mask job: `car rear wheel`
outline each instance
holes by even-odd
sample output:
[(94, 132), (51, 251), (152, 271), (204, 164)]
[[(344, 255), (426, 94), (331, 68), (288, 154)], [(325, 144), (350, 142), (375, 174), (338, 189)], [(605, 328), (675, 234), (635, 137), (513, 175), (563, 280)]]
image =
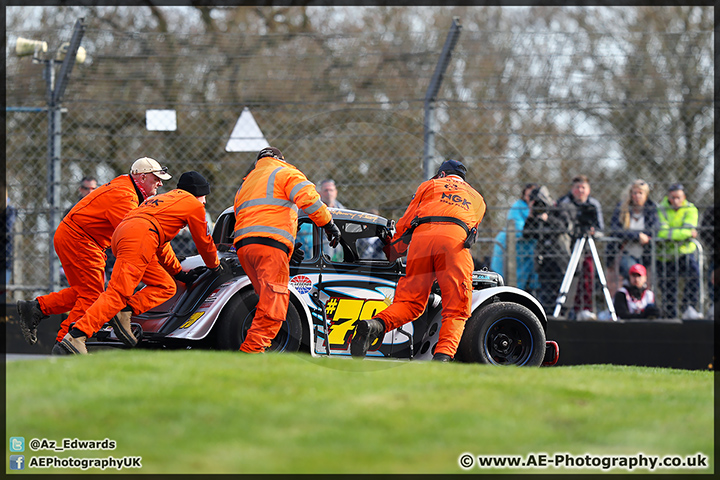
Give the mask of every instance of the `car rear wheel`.
[[(238, 350), (245, 338), (254, 318), (258, 301), (258, 295), (252, 290), (246, 290), (232, 297), (220, 314), (216, 328), (216, 346), (221, 349), (228, 350)], [(299, 350), (302, 334), (302, 325), (299, 313), (290, 301), (286, 318), (276, 336), (272, 341), (271, 346), (267, 348), (266, 352), (295, 352)]]
[(540, 366), (544, 358), (546, 341), (545, 333), (539, 320), (527, 307), (511, 302), (495, 302), (479, 309), (468, 319), (458, 350), (459, 355), (464, 361), (499, 365)]

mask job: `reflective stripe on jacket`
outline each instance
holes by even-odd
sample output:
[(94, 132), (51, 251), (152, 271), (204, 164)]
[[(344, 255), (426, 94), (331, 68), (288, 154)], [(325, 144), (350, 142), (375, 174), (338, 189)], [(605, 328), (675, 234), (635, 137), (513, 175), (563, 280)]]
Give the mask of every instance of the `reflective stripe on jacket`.
[(96, 189), (80, 200), (68, 213), (63, 220), (73, 230), (90, 238), (102, 249), (110, 248), (112, 234), (128, 212), (136, 208), (143, 199), (142, 195), (129, 175), (125, 174), (118, 177)]
[(246, 237), (266, 237), (279, 241), (293, 250), (297, 230), (298, 208), (303, 210), (317, 226), (324, 226), (333, 219), (326, 205), (322, 201), (315, 187), (298, 168), (288, 163), (271, 157), (265, 157), (258, 160), (255, 167), (245, 178), (235, 197), (234, 205), (236, 222), (235, 221), (234, 243)]
[[(658, 233), (658, 239), (664, 239), (679, 242), (677, 245), (679, 254), (689, 254), (694, 252), (697, 247), (692, 241), (685, 241), (692, 238), (692, 230), (698, 227), (698, 209), (690, 202), (685, 200), (679, 209), (676, 210), (672, 208), (666, 195), (661, 202), (658, 208), (658, 214), (660, 226)], [(676, 244), (664, 242), (659, 242), (657, 246), (657, 255), (660, 260), (669, 260), (673, 258), (675, 250)]]

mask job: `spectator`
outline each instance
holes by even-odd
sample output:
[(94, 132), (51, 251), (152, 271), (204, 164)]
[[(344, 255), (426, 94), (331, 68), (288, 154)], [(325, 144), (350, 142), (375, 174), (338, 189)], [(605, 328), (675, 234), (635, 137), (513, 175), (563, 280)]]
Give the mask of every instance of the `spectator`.
[[(79, 194), (78, 198), (76, 202), (82, 200), (86, 196), (93, 191), (98, 187), (96, 178), (91, 176), (86, 176), (81, 179), (78, 189)], [(72, 207), (72, 206), (66, 210), (63, 215), (64, 216), (68, 214)]]
[(322, 200), (328, 207), (333, 208), (345, 208), (343, 204), (337, 200), (337, 196), (338, 192), (336, 186), (335, 181), (331, 179), (324, 179), (319, 185), (318, 190), (320, 194)]
[(552, 313), (570, 257), (570, 241), (569, 228), (570, 222), (566, 210), (558, 207), (548, 192), (547, 187), (541, 186), (532, 190), (529, 196), (529, 214), (524, 224), (522, 234), (524, 238), (535, 241), (534, 248), (535, 269), (538, 273), (539, 286), (538, 291), (538, 299), (548, 314)]
[[(534, 239), (527, 239), (522, 236), (523, 228), (529, 213), (529, 194), (540, 185), (534, 183), (528, 183), (523, 188), (521, 198), (515, 201), (508, 211), (506, 223), (514, 222), (516, 242), (516, 284), (518, 288), (529, 291), (535, 290), (537, 286), (537, 274), (534, 269)], [(490, 270), (506, 275), (504, 267), (504, 251), (507, 244), (506, 237), (507, 233), (504, 228), (496, 235)]]
[(716, 267), (714, 245), (715, 241), (714, 237), (715, 233), (714, 226), (714, 205), (711, 205), (705, 209), (700, 220), (700, 227), (698, 233), (698, 237), (703, 246), (704, 252), (704, 258), (708, 263), (708, 289), (708, 296), (711, 303), (714, 303), (715, 292), (713, 280), (714, 271)]
[[(657, 232), (659, 225), (656, 203), (649, 199), (650, 187), (644, 180), (638, 179), (630, 185), (624, 198), (617, 205), (611, 219), (611, 235), (620, 239), (620, 243), (612, 242), (608, 244), (608, 265), (614, 265), (618, 262), (619, 273), (624, 279), (629, 279), (629, 268), (634, 264), (650, 265), (651, 261), (650, 241)], [(619, 260), (617, 257), (619, 251)]]
[(625, 285), (616, 292), (613, 299), (614, 308), (619, 319), (625, 319), (656, 318), (659, 316), (659, 311), (655, 303), (655, 297), (653, 292), (647, 288), (647, 272), (645, 267), (639, 263), (632, 266), (628, 269), (628, 279)]
[[(586, 234), (595, 237), (601, 237), (604, 226), (601, 204), (598, 200), (590, 195), (591, 189), (588, 177), (584, 175), (578, 175), (572, 179), (571, 191), (558, 200), (558, 206), (566, 211), (571, 225), (573, 243), (579, 238)], [(573, 309), (568, 315), (571, 319), (573, 317), (589, 319), (595, 318), (595, 314), (591, 311), (592, 305), (595, 268), (591, 253), (586, 253), (582, 260), (580, 283), (575, 298)]]
[(697, 312), (699, 283), (700, 279), (698, 262), (695, 254), (697, 247), (692, 240), (698, 236), (698, 209), (687, 200), (684, 186), (680, 183), (674, 183), (669, 187), (668, 192), (661, 202), (658, 211), (660, 226), (657, 239), (664, 240), (657, 244), (657, 268), (664, 309), (665, 313), (671, 318), (677, 318), (677, 283), (680, 277), (685, 277), (685, 282), (682, 303), (683, 319), (694, 319), (701, 315)]
[(717, 269), (712, 269), (710, 275), (711, 292), (712, 292), (710, 305), (704, 317), (709, 320), (714, 320), (714, 303), (716, 284), (715, 280), (717, 273)]
[[(342, 203), (337, 200), (337, 196), (338, 192), (336, 186), (335, 181), (331, 179), (326, 179), (320, 182), (317, 188), (322, 201), (330, 208), (346, 208)], [(323, 238), (322, 242), (322, 246), (323, 253), (329, 257), (331, 261), (342, 262), (344, 258), (344, 254), (342, 246), (330, 247), (327, 238)]]

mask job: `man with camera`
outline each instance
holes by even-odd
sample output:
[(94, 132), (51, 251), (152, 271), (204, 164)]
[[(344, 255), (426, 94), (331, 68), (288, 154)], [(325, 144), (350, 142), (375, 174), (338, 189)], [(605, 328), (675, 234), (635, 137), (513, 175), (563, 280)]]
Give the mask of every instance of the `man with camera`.
[(527, 240), (535, 240), (534, 255), (535, 269), (538, 273), (538, 280), (540, 285), (538, 291), (538, 299), (547, 313), (551, 313), (561, 285), (565, 270), (570, 259), (570, 240), (569, 229), (570, 221), (565, 210), (558, 208), (550, 195), (546, 186), (540, 186), (533, 189), (529, 195), (529, 215), (525, 222), (522, 233), (523, 238)]
[[(558, 200), (558, 206), (566, 212), (571, 224), (572, 238), (573, 242), (584, 235), (589, 235), (596, 238), (602, 236), (602, 231), (604, 227), (601, 204), (598, 200), (590, 195), (591, 190), (588, 177), (584, 175), (577, 175), (572, 180), (571, 191)], [(578, 319), (595, 319), (595, 314), (591, 311), (593, 292), (593, 278), (595, 271), (592, 255), (586, 252), (582, 262), (580, 283), (575, 299), (573, 310), (569, 315), (576, 315)]]

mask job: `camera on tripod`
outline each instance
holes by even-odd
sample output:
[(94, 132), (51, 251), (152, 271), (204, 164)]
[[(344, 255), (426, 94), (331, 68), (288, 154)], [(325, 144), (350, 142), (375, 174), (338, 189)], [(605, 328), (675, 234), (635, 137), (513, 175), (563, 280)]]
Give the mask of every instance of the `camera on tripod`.
[(575, 225), (576, 234), (581, 235), (586, 233), (593, 227), (598, 226), (598, 215), (596, 206), (589, 203), (585, 203), (577, 206), (577, 211)]

